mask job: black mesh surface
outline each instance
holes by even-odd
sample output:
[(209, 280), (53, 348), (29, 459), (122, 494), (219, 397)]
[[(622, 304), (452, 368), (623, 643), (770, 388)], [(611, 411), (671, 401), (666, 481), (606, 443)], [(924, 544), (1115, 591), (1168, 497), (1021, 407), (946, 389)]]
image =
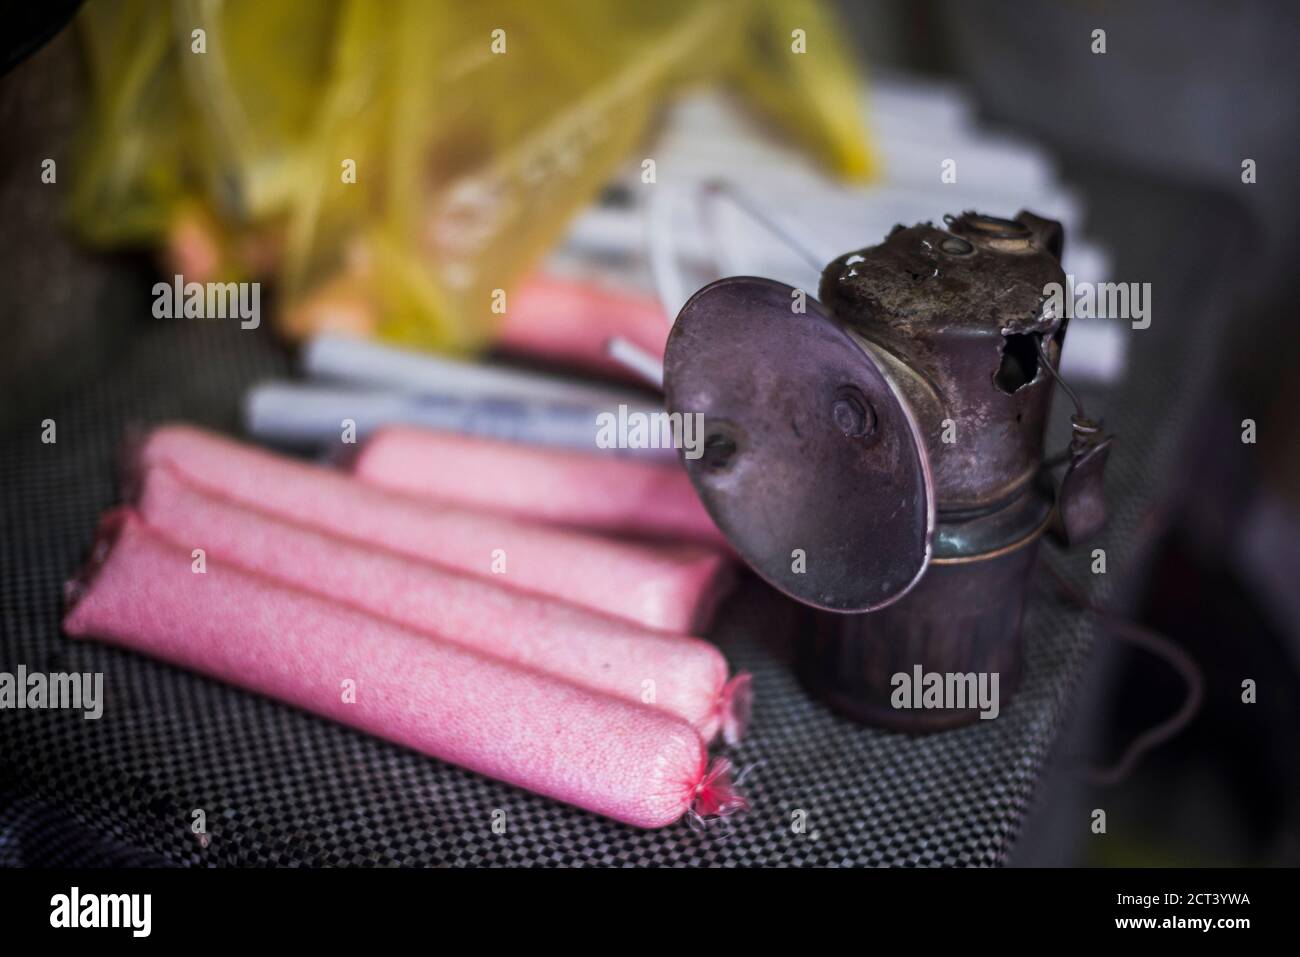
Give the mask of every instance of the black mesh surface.
[[(744, 788), (754, 807), (727, 830), (694, 831), (685, 821), (658, 831), (641, 831), (514, 789), (255, 695), (98, 643), (69, 640), (60, 633), (61, 585), (83, 560), (99, 512), (116, 501), (115, 459), (125, 431), (167, 419), (185, 419), (235, 432), (242, 390), (260, 377), (286, 373), (288, 362), (263, 331), (242, 331), (233, 323), (176, 320), (138, 323), (139, 334), (112, 368), (9, 434), (0, 446), (0, 670), (105, 672), (105, 710), (98, 722), (64, 710), (0, 712), (0, 817), (0, 857), (7, 863), (58, 863), (70, 841), (102, 841), (101, 862), (159, 861), (187, 865), (995, 865), (1006, 859), (1094, 634), (1084, 617), (1037, 593), (1028, 604), (1026, 673), (1019, 693), (997, 720), (919, 738), (865, 728), (835, 717), (808, 696), (792, 675), (790, 650), (800, 628), (795, 608), (752, 579), (725, 605), (713, 636), (735, 667), (755, 675), (755, 711), (750, 735), (733, 756), (740, 766), (754, 765)], [(1201, 275), (1200, 283), (1157, 286), (1157, 320), (1171, 327), (1132, 336), (1131, 375), (1100, 407), (1120, 439), (1107, 482), (1116, 511), (1102, 545), (1108, 549), (1109, 575), (1087, 575), (1087, 555), (1043, 554), (1101, 599), (1118, 601), (1138, 576), (1153, 509), (1212, 363), (1213, 341), (1230, 314), (1209, 257), (1217, 248), (1179, 264), (1179, 276)], [(210, 840), (204, 847), (189, 828), (193, 808), (205, 811)], [(57, 421), (58, 443), (41, 444), (40, 418)], [(491, 828), (496, 809), (506, 811), (506, 833)], [(795, 833), (791, 817), (806, 811), (806, 833)], [(34, 807), (57, 808), (58, 826)]]

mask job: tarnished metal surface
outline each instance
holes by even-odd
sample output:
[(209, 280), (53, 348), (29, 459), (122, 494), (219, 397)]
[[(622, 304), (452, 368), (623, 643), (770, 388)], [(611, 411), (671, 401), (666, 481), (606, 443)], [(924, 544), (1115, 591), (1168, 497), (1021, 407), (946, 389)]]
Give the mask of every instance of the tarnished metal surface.
[(974, 560), (1006, 549), (1022, 542), (1027, 536), (1039, 534), (1046, 529), (1053, 513), (1054, 497), (1049, 476), (1041, 472), (1031, 489), (1016, 495), (999, 507), (961, 512), (949, 510), (942, 513), (936, 527), (931, 561)]
[(841, 256), (828, 265), (822, 276), (818, 297), (840, 322), (897, 358), (911, 373), (900, 381), (921, 415), (940, 509), (968, 509), (996, 504), (1033, 480), (1042, 456), (1042, 441), (1054, 383), (1039, 365), (1035, 337), (1041, 337), (1053, 362), (1058, 362), (1066, 320), (1044, 315), (1045, 285), (1065, 282), (1058, 258), (1061, 242), (1060, 225), (1023, 212), (1013, 221), (967, 213), (951, 220), (951, 232), (928, 224), (896, 228), (884, 243)]
[(1101, 477), (1110, 440), (1090, 433), (1077, 443), (1058, 498), (1043, 465), (1044, 435), (1067, 319), (1046, 308), (1050, 283), (1064, 284), (1061, 225), (1022, 211), (1013, 221), (974, 213), (945, 218), (946, 230), (928, 224), (896, 228), (884, 243), (841, 256), (824, 269), (817, 301), (771, 280), (740, 277), (715, 282), (691, 298), (677, 319), (664, 360), (669, 410), (706, 414), (706, 455), (685, 465), (709, 511), (746, 561), (775, 586), (817, 609), (871, 614), (815, 615), (815, 639), (801, 652), (803, 677), (838, 711), (894, 728), (929, 730), (975, 721), (975, 711), (901, 712), (889, 704), (890, 679), (897, 671), (998, 672), (1004, 701), (1012, 694), (1020, 666), (1020, 609), (1039, 540), (1056, 508), (1065, 533), (1073, 539), (1096, 530), (1105, 513)]
[(771, 280), (741, 277), (718, 281), (697, 293), (683, 308), (667, 344), (665, 386), (669, 411), (704, 414), (705, 455), (683, 461), (710, 514), (746, 561), (771, 584), (809, 605), (837, 611), (864, 611), (880, 607), (903, 595), (922, 574), (929, 556), (934, 505), (924, 448), (911, 415), (883, 368), (814, 300), (801, 301), (797, 290)]
[(1108, 513), (1104, 492), (1104, 471), (1113, 439), (1108, 437), (1092, 443), (1077, 443), (1072, 449), (1072, 458), (1060, 484), (1057, 503), (1057, 533), (1066, 545), (1082, 542), (1094, 535), (1104, 526)]
[(997, 674), (999, 703), (1004, 708), (1018, 688), (1022, 667), (1020, 628), (1026, 585), (1037, 554), (1039, 535), (1020, 546), (981, 561), (955, 564), (933, 563), (915, 589), (897, 603), (873, 614), (836, 616), (814, 612), (808, 639), (795, 648), (802, 682), (835, 711), (860, 721), (901, 731), (929, 732), (968, 724), (980, 718), (977, 708), (902, 710), (892, 707), (893, 676), (920, 667), (923, 672), (966, 674)]

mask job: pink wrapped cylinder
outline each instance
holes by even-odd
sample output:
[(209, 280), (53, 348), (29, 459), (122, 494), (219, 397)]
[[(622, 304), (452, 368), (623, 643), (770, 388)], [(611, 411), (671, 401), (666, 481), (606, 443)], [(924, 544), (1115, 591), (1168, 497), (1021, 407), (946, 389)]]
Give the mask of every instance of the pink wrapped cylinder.
[(519, 517), (615, 534), (628, 534), (698, 542), (729, 551), (729, 547), (700, 502), (684, 470), (678, 466), (586, 454), (579, 451), (528, 446), (500, 440), (404, 426), (383, 427), (363, 445), (351, 468), (355, 475), (368, 483), (450, 504), (505, 512)]
[(195, 486), (260, 510), (346, 537), (492, 580), (498, 584), (553, 597), (667, 631), (692, 633), (707, 620), (731, 575), (727, 560), (715, 550), (689, 545), (655, 545), (614, 541), (603, 536), (539, 525), (503, 516), (433, 503), (370, 486), (340, 472), (281, 456), (192, 427), (176, 425), (154, 429), (139, 446), (135, 466), (137, 473), (156, 465), (169, 465)]
[(696, 638), (660, 632), (576, 606), (500, 587), (490, 582), (381, 549), (371, 548), (261, 512), (194, 488), (168, 466), (156, 466), (141, 476), (135, 506), (148, 525), (185, 549), (203, 548), (207, 554), (285, 583), (344, 602), (412, 628), (631, 701), (647, 701), (692, 723), (707, 742), (721, 729), (730, 743), (738, 740), (748, 713), (748, 677), (728, 683), (726, 661), (715, 647)]
[(564, 364), (576, 365), (615, 375), (628, 376), (627, 370), (608, 356), (604, 347), (611, 338), (623, 337), (658, 358), (663, 356), (671, 321), (655, 297), (602, 287), (587, 281), (572, 280), (537, 272), (524, 280), (512, 296), (511, 307), (503, 317), (498, 332), (498, 344), (506, 349)]
[(636, 826), (651, 828), (670, 824), (690, 809), (725, 813), (739, 805), (725, 777), (708, 771), (706, 746), (694, 728), (681, 718), (604, 694), (428, 636), (345, 606), (208, 559), (204, 573), (194, 573), (190, 553), (148, 529), (136, 515), (120, 510), (105, 518), (87, 574), (69, 586), (70, 609), (63, 624), (69, 636), (92, 636), (258, 692), (485, 775)]

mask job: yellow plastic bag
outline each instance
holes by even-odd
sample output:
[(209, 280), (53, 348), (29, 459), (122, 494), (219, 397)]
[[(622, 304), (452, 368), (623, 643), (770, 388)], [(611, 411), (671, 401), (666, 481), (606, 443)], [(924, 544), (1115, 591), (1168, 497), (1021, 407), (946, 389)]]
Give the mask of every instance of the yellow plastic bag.
[(282, 328), (294, 335), (337, 326), (440, 349), (468, 350), (488, 342), (502, 295), (560, 236), (570, 218), (593, 198), (648, 130), (664, 100), (689, 83), (732, 82), (842, 175), (865, 176), (874, 168), (856, 99), (856, 77), (820, 4), (812, 0), (664, 0), (651, 5), (582, 0), (452, 2), (448, 0), (175, 0), (91, 0), (80, 17), (96, 105), (72, 203), (72, 217), (87, 238), (103, 244), (152, 243), (169, 246), (178, 269), (233, 276), (274, 274), (281, 282)]

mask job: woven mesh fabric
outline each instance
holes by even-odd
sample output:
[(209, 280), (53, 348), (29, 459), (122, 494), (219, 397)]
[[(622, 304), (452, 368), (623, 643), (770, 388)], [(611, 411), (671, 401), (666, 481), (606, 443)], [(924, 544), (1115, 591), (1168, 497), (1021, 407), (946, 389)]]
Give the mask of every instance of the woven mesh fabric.
[[(287, 372), (287, 362), (264, 332), (241, 331), (235, 323), (180, 321), (147, 323), (115, 368), (42, 413), (58, 422), (57, 444), (41, 444), (39, 419), (20, 427), (0, 444), (0, 670), (105, 672), (105, 711), (97, 722), (63, 710), (0, 712), (0, 792), (23, 796), (0, 807), (0, 846), (34, 864), (61, 859), (70, 832), (29, 811), (31, 801), (58, 808), (78, 836), (128, 851), (101, 860), (146, 859), (188, 865), (993, 865), (1006, 859), (1094, 635), (1085, 617), (1036, 591), (1027, 606), (1025, 676), (1019, 692), (997, 720), (931, 736), (913, 737), (858, 726), (834, 716), (807, 695), (791, 673), (791, 648), (801, 626), (797, 608), (751, 578), (724, 606), (713, 635), (734, 666), (755, 675), (755, 713), (749, 736), (733, 756), (739, 766), (754, 766), (743, 787), (754, 808), (722, 829), (697, 832), (684, 821), (660, 831), (640, 831), (503, 785), (243, 691), (95, 642), (73, 642), (60, 634), (61, 586), (84, 558), (98, 514), (116, 500), (115, 460), (125, 432), (164, 419), (183, 419), (235, 431), (242, 390), (260, 377)], [(1212, 344), (1227, 316), (1221, 290), (1169, 286), (1161, 315), (1178, 316), (1178, 335), (1133, 335), (1132, 376), (1099, 407), (1120, 437), (1107, 479), (1115, 514), (1105, 540), (1111, 572), (1103, 579), (1087, 574), (1087, 554), (1042, 553), (1076, 583), (1107, 600), (1132, 584), (1146, 540), (1144, 530), (1211, 367)], [(193, 808), (205, 811), (210, 840), (204, 848), (189, 828)], [(493, 833), (493, 811), (505, 811), (506, 832)], [(806, 811), (806, 833), (791, 828), (795, 810)]]
[(60, 868), (103, 867), (167, 867), (170, 862), (152, 853), (111, 839), (72, 819), (60, 810), (19, 795), (0, 795), (0, 868), (39, 866)]

